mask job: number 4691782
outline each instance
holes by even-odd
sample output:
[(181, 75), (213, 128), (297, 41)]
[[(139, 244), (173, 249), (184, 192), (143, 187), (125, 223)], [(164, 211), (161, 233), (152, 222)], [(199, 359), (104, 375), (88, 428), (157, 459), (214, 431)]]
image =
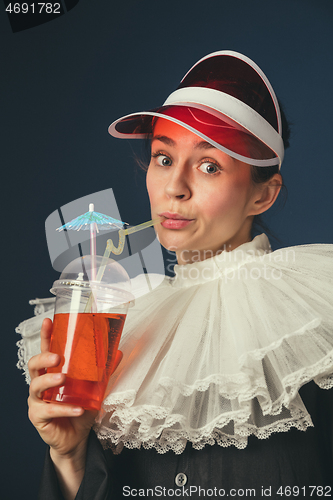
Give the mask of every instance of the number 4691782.
[(332, 489), (331, 486), (312, 486), (304, 487), (294, 486), (292, 487), (288, 486), (282, 487), (282, 486), (277, 490), (276, 495), (277, 495), (283, 498), (290, 497), (312, 497), (316, 498), (321, 497), (331, 497), (331, 493)]
[(55, 14), (61, 14), (61, 7), (60, 3), (37, 3), (33, 2), (31, 3), (9, 3), (5, 10), (11, 14), (21, 14), (19, 13), (25, 14), (30, 13), (34, 14), (37, 13), (42, 14), (40, 13)]

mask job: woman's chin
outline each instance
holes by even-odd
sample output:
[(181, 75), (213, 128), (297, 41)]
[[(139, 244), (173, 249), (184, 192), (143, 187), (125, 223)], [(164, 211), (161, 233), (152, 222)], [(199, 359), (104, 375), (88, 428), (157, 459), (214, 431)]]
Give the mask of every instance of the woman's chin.
[(169, 235), (169, 236), (158, 234), (157, 233), (157, 238), (161, 245), (167, 250), (172, 252), (176, 252), (186, 250), (188, 249), (188, 239), (184, 238), (181, 238)]

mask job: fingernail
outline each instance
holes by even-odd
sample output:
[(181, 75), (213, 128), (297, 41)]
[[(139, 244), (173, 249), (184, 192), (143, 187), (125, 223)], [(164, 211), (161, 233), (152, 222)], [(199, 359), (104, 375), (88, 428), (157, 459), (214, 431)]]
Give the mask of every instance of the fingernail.
[(56, 354), (50, 354), (49, 356), (49, 360), (52, 362), (54, 362), (58, 359), (58, 355)]
[(81, 407), (77, 407), (72, 409), (73, 413), (78, 414), (80, 414), (82, 412), (82, 408)]
[(53, 374), (52, 378), (55, 380), (60, 380), (62, 378), (62, 374), (60, 373), (57, 373)]

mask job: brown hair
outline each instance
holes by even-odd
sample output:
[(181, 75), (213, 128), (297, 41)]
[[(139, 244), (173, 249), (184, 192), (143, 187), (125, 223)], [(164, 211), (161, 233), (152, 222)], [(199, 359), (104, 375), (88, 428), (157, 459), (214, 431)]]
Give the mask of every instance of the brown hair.
[[(251, 171), (252, 181), (257, 184), (265, 183), (266, 182), (273, 177), (276, 173), (280, 173), (278, 165), (266, 167), (260, 167), (252, 166)], [(290, 146), (290, 137), (291, 133), (290, 128), (290, 123), (287, 119), (283, 107), (279, 101), (279, 104), (281, 113), (282, 129), (282, 137), (285, 150)], [(268, 233), (273, 237), (269, 229), (263, 221), (261, 214), (254, 217), (252, 228), (252, 236), (260, 232), (264, 231)], [(287, 195), (287, 189), (285, 185), (281, 175), (282, 181), (281, 189), (283, 190), (284, 199), (282, 203), (285, 203)]]

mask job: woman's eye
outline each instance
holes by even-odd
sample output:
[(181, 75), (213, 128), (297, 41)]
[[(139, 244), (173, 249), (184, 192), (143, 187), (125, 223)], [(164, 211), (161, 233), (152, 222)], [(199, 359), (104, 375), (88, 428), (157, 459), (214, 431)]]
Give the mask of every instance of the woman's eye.
[(199, 170), (200, 170), (205, 173), (210, 174), (214, 174), (220, 171), (220, 169), (216, 164), (209, 162), (205, 162), (200, 165)]
[(168, 156), (159, 154), (161, 155), (157, 155), (156, 157), (158, 165), (163, 166), (170, 166), (172, 165), (172, 161)]

